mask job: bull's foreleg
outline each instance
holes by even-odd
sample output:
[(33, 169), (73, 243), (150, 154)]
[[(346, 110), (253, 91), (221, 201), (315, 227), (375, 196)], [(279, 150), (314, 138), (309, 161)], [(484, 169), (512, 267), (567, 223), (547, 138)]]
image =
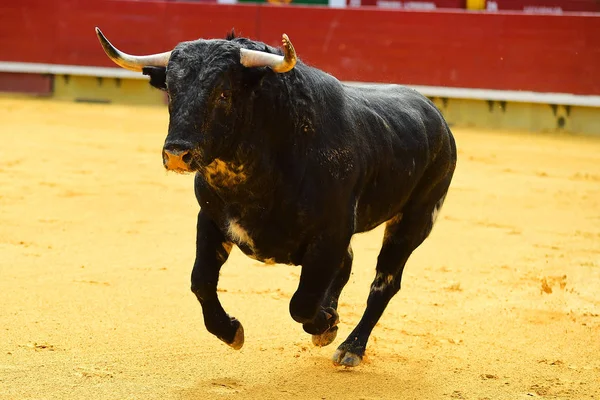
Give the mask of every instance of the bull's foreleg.
[(210, 332), (235, 349), (240, 349), (244, 342), (244, 332), (241, 323), (236, 319), (225, 312), (217, 296), (217, 286), (220, 269), (227, 259), (232, 247), (213, 221), (201, 210), (198, 215), (197, 230), (196, 256), (191, 278), (191, 289), (201, 304), (206, 328)]
[[(322, 308), (326, 310), (330, 308), (337, 311), (339, 297), (344, 287), (347, 283), (349, 279), (351, 271), (353, 258), (353, 253), (351, 247), (348, 247), (348, 250), (343, 260), (340, 268), (337, 272), (329, 288), (328, 289), (322, 304)], [(312, 339), (314, 345), (322, 347), (330, 344), (335, 340), (338, 329), (337, 324), (320, 334), (313, 334)], [(311, 327), (303, 326), (306, 331), (310, 330), (315, 331)]]
[(333, 284), (337, 276), (340, 276), (340, 284), (348, 279), (339, 274), (343, 266), (347, 264), (345, 260), (348, 256), (349, 239), (344, 243), (322, 240), (309, 246), (302, 262), (302, 270), (298, 288), (290, 301), (290, 314), (295, 321), (302, 323), (305, 331), (313, 335), (320, 335), (332, 328), (338, 323), (338, 313), (330, 304), (326, 304), (328, 299), (328, 290)]

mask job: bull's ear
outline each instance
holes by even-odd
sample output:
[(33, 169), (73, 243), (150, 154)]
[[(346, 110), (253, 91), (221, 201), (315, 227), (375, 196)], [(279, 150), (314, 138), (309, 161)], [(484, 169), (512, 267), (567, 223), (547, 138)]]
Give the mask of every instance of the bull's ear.
[(142, 69), (143, 74), (150, 76), (150, 85), (158, 89), (166, 91), (166, 67), (161, 67), (147, 66)]

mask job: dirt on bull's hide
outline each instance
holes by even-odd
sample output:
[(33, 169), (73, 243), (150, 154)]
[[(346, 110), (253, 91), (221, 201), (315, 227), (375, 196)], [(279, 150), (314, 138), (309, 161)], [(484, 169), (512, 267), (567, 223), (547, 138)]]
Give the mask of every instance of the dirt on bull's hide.
[(265, 265), (244, 256), (236, 247), (222, 271), (219, 294), (225, 309), (243, 322), (247, 339), (241, 351), (235, 351), (205, 331), (200, 305), (189, 290), (189, 278), (194, 257), (196, 212), (191, 176), (164, 172), (160, 151), (168, 128), (166, 108), (65, 103), (0, 97), (0, 399), (296, 399), (524, 399), (528, 398), (599, 399), (600, 391), (600, 139), (455, 130), (459, 151), (458, 170), (431, 237), (414, 253), (405, 270), (402, 291), (393, 299), (373, 334), (363, 363), (355, 369), (334, 368), (329, 357), (362, 316), (384, 228), (354, 237), (354, 271), (341, 299), (339, 336), (329, 347), (317, 348), (288, 314), (288, 302), (298, 283), (299, 267)]

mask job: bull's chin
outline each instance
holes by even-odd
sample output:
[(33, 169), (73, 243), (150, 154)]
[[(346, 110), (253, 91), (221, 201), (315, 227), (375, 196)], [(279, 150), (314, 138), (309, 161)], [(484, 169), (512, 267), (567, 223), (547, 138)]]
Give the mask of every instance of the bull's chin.
[(188, 174), (195, 173), (196, 171), (191, 169), (173, 168), (164, 168), (169, 172), (174, 172), (178, 174)]

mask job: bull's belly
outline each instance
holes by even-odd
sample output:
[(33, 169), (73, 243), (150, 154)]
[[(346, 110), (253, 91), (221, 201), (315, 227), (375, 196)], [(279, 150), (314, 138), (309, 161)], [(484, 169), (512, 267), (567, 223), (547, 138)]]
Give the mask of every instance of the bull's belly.
[[(251, 230), (246, 229), (239, 221), (229, 220), (225, 232), (227, 237), (233, 243), (246, 255), (251, 258), (266, 264), (277, 264), (299, 265), (301, 256), (298, 251), (300, 243), (289, 238), (284, 238), (280, 235), (269, 235), (262, 231), (260, 235), (253, 234)], [(265, 239), (265, 236), (270, 237)]]
[(355, 229), (355, 233), (360, 233), (367, 232), (373, 229), (395, 217), (400, 213), (405, 202), (405, 199), (398, 199), (395, 201), (365, 203), (365, 202), (358, 205), (357, 209)]
[(368, 232), (376, 228), (380, 225), (386, 222), (392, 218), (392, 217), (389, 218), (381, 220), (372, 220), (362, 221), (361, 223), (357, 224), (356, 228), (355, 233), (363, 233)]

